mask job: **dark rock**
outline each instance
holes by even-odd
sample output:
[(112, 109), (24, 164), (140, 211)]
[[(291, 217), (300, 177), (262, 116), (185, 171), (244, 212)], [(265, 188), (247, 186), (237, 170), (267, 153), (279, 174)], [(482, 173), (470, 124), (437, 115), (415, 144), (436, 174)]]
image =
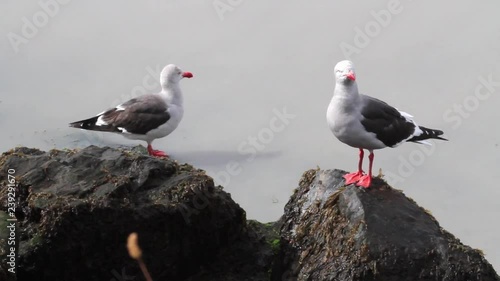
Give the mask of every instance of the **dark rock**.
[[(251, 225), (247, 226), (244, 212), (220, 186), (214, 186), (213, 180), (202, 171), (187, 165), (180, 165), (173, 161), (153, 158), (136, 152), (91, 146), (80, 151), (66, 150), (52, 150), (47, 152), (26, 148), (16, 148), (0, 156), (1, 202), (7, 201), (6, 181), (8, 169), (14, 169), (17, 183), (16, 194), (17, 206), (15, 213), (18, 220), (18, 280), (143, 280), (137, 263), (128, 256), (125, 245), (127, 237), (131, 232), (137, 232), (144, 256), (144, 260), (155, 280), (183, 280), (201, 272), (207, 264), (216, 263), (220, 252), (229, 250), (250, 234)], [(0, 279), (6, 270), (5, 255), (1, 263)], [(3, 203), (1, 212), (5, 216), (8, 211)], [(267, 267), (259, 265), (267, 274), (269, 263)], [(7, 245), (4, 238), (0, 243)]]
[(342, 176), (345, 172), (337, 170), (331, 171), (310, 170), (303, 175), (299, 187), (286, 206), (284, 215), (281, 220), (281, 246), (273, 271), (272, 280), (360, 280), (403, 281), (408, 280), (471, 281), (477, 280), (486, 281), (500, 280), (492, 267), (484, 258), (481, 252), (464, 245), (451, 234), (441, 228), (436, 220), (429, 213), (399, 191), (392, 188), (380, 179), (375, 179), (370, 189), (357, 188), (352, 185), (345, 187)]
[[(304, 174), (299, 187), (286, 206), (284, 215), (279, 223), (264, 224), (246, 220), (245, 213), (204, 171), (166, 159), (148, 157), (143, 147), (137, 147), (129, 151), (91, 146), (82, 150), (52, 150), (47, 152), (21, 147), (5, 153), (0, 157), (0, 202), (8, 202), (7, 174), (15, 170), (16, 187), (17, 247), (17, 280), (144, 280), (137, 263), (129, 257), (125, 247), (127, 236), (132, 232), (138, 232), (144, 260), (155, 280), (199, 281), (332, 280), (378, 280), (391, 281), (420, 280), (487, 281), (500, 279), (480, 252), (464, 245), (452, 235), (442, 229), (434, 218), (399, 191), (393, 189), (380, 179), (375, 179), (370, 189), (343, 186), (342, 172), (310, 170)], [(7, 270), (6, 247), (9, 234), (5, 230), (10, 211), (3, 203), (0, 208), (0, 280), (14, 280)]]
[(279, 238), (278, 227), (276, 223), (263, 224), (255, 221), (248, 221), (246, 230), (240, 238), (236, 240), (233, 244), (220, 252), (217, 259), (212, 263), (208, 264), (197, 274), (185, 280), (188, 281), (270, 281), (271, 267), (275, 255), (279, 248)]

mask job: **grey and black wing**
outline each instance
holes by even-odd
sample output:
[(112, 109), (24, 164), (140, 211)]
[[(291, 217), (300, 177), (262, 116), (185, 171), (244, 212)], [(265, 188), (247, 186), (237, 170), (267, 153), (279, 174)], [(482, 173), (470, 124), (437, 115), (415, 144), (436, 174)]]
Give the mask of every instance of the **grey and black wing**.
[(380, 100), (365, 95), (361, 95), (362, 103), (361, 113), (362, 117), (361, 123), (365, 129), (367, 131), (375, 134), (378, 140), (379, 140), (389, 147), (397, 146), (399, 144), (409, 139), (415, 131), (416, 126), (414, 122), (406, 118), (395, 108)]
[(154, 96), (142, 96), (130, 100), (113, 108), (99, 114), (91, 118), (70, 123), (70, 127), (72, 127), (89, 130), (121, 133), (138, 134), (145, 134), (150, 131), (159, 127), (170, 119), (170, 115), (167, 110), (167, 105), (160, 97)]
[(431, 129), (425, 127), (419, 126), (416, 123), (408, 113), (402, 112), (382, 101), (372, 97), (364, 95), (361, 95), (362, 99), (362, 107), (361, 112), (362, 118), (361, 123), (364, 127), (366, 131), (374, 133), (379, 140), (389, 147), (394, 147), (406, 141), (419, 142), (431, 138), (445, 140), (447, 140), (439, 136), (443, 134), (443, 131)]

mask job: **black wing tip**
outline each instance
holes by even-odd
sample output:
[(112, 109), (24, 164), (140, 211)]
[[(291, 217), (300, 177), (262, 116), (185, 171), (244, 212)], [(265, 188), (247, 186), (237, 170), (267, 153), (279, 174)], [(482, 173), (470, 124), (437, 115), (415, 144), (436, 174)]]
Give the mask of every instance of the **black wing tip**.
[(99, 116), (97, 116), (87, 119), (73, 122), (69, 123), (69, 127), (77, 128), (82, 129), (88, 129), (92, 130), (95, 126), (96, 128), (95, 123), (96, 123)]
[(431, 138), (436, 139), (442, 140), (444, 141), (448, 141), (448, 139), (440, 136), (444, 134), (445, 133), (441, 130), (431, 129), (423, 127), (419, 127), (424, 130), (424, 129), (428, 131), (426, 132), (430, 132), (430, 134)]
[(436, 136), (435, 139), (437, 139), (445, 141), (450, 141), (447, 139), (442, 137)]
[(444, 132), (440, 130), (437, 130), (429, 129), (435, 133), (435, 136), (432, 137), (435, 139), (437, 139), (445, 141), (449, 141), (449, 140), (443, 137), (440, 136), (444, 134)]
[(423, 132), (424, 133), (418, 136), (415, 136), (408, 140), (409, 141), (414, 142), (421, 141), (429, 139), (437, 139), (445, 141), (448, 141), (448, 139), (440, 136), (444, 134), (444, 132), (443, 131), (434, 129), (430, 129), (425, 127), (419, 126), (419, 127)]
[(69, 127), (79, 128), (84, 124), (81, 122), (73, 122), (68, 124)]

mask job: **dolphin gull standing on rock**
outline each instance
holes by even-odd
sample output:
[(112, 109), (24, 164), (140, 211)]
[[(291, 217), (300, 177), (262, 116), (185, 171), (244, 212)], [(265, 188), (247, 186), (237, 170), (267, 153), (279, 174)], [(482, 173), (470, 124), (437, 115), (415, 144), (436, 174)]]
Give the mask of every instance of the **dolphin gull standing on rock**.
[[(407, 141), (428, 144), (425, 139), (434, 139), (447, 140), (439, 136), (444, 133), (441, 131), (418, 126), (410, 114), (400, 111), (384, 102), (369, 96), (359, 94), (353, 65), (351, 61), (345, 60), (338, 63), (334, 68), (336, 81), (334, 93), (327, 111), (327, 122), (335, 137), (345, 144), (359, 149), (359, 156), (358, 171), (344, 175), (347, 184), (355, 183), (359, 186), (368, 188), (371, 183), (374, 154), (372, 150), (390, 147), (395, 147)], [(363, 149), (369, 150), (369, 172), (366, 176), (362, 169), (362, 165), (364, 153)]]
[(129, 139), (140, 140), (146, 141), (149, 155), (160, 157), (169, 157), (162, 151), (154, 150), (151, 144), (154, 139), (165, 137), (175, 130), (182, 119), (183, 113), (183, 98), (179, 83), (181, 79), (194, 77), (190, 72), (184, 72), (175, 65), (171, 64), (164, 67), (160, 75), (161, 92), (156, 94), (151, 94), (139, 96), (106, 111), (102, 112), (91, 118), (71, 123), (69, 125), (76, 128), (89, 130), (118, 133)]

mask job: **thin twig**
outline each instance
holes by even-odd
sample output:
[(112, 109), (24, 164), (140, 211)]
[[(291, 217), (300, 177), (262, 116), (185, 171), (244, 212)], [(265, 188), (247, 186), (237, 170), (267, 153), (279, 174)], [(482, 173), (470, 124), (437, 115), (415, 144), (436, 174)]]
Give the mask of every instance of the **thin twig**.
[(142, 251), (138, 244), (138, 237), (137, 233), (131, 233), (128, 238), (127, 241), (127, 248), (129, 252), (130, 257), (138, 261), (140, 267), (146, 280), (147, 281), (153, 281), (149, 272), (145, 264), (142, 259)]
[(142, 259), (138, 259), (138, 262), (141, 269), (146, 280), (149, 281), (153, 281), (147, 268), (145, 264)]

